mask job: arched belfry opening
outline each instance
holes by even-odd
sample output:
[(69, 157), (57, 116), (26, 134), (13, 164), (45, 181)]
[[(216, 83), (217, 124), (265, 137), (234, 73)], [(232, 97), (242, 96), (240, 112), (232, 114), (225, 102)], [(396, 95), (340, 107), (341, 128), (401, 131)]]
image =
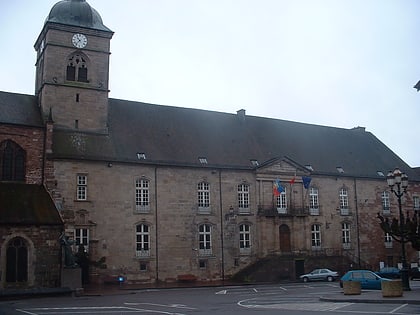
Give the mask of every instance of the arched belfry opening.
[(88, 76), (88, 58), (83, 54), (79, 52), (75, 52), (69, 56), (67, 61), (66, 76), (66, 80), (69, 81), (73, 81), (89, 83)]

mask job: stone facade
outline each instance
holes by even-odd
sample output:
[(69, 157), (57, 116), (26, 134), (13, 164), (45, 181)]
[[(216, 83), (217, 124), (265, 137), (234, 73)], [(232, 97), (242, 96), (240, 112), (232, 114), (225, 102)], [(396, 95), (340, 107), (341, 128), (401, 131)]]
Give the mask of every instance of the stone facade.
[[(399, 262), (400, 244), (394, 241), (392, 248), (387, 248), (375, 214), (383, 209), (381, 194), (388, 189), (386, 182), (344, 177), (313, 177), (310, 186), (318, 188), (319, 214), (311, 214), (309, 208), (309, 191), (303, 186), (301, 178), (290, 173), (291, 165), (283, 161), (275, 162), (276, 174), (270, 168), (259, 170), (258, 174), (246, 171), (136, 165), (100, 162), (56, 161), (54, 165), (55, 176), (61, 195), (67, 229), (70, 235), (75, 228), (89, 228), (90, 241), (89, 252), (94, 260), (105, 256), (107, 268), (95, 270), (99, 275), (99, 280), (123, 274), (131, 282), (175, 281), (181, 275), (193, 275), (197, 280), (207, 281), (227, 279), (251, 264), (265, 257), (274, 255), (286, 258), (279, 269), (288, 266), (283, 272), (282, 278), (294, 279), (299, 275), (295, 261), (303, 262), (305, 270), (315, 266), (310, 257), (324, 257), (326, 263), (342, 272), (359, 265), (364, 268), (378, 269), (381, 261), (389, 265), (395, 265)], [(142, 177), (149, 181), (149, 208), (137, 212), (135, 204), (135, 180)], [(280, 178), (287, 192), (287, 205), (285, 213), (279, 213), (274, 204), (272, 186), (275, 178)], [(139, 223), (149, 226), (150, 248), (143, 256), (136, 252), (136, 227)], [(198, 207), (197, 186), (201, 182), (209, 183), (210, 190), (210, 207), (204, 211)], [(200, 251), (200, 235), (199, 226), (204, 223), (211, 225), (211, 254)], [(77, 174), (85, 174), (88, 179), (88, 196), (86, 201), (76, 201)], [(249, 185), (250, 206), (244, 213), (238, 207), (238, 186), (242, 183)], [(240, 224), (248, 224), (251, 245), (248, 249), (240, 248)], [(343, 187), (348, 193), (348, 208), (340, 209), (339, 193)], [(312, 226), (319, 225), (320, 246), (313, 246)], [(417, 263), (416, 253), (407, 246), (408, 262)], [(420, 195), (419, 187), (413, 186), (406, 200)], [(396, 214), (396, 201), (391, 197), (391, 216)], [(348, 233), (346, 242), (343, 241), (343, 224), (347, 224)], [(412, 203), (407, 201), (407, 208), (412, 207)], [(289, 182), (295, 177), (294, 184)]]

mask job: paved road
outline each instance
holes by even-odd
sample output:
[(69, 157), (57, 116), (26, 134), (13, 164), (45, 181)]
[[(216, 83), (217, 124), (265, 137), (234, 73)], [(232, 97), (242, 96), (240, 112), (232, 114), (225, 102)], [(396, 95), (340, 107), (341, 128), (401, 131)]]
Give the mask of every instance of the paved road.
[(202, 315), (215, 314), (319, 314), (395, 314), (399, 315), (420, 314), (420, 305), (410, 305), (398, 303), (392, 304), (383, 304), (336, 302), (324, 302), (319, 300), (320, 296), (325, 296), (341, 293), (337, 282), (333, 283), (304, 283), (269, 285), (224, 287), (168, 289), (129, 290), (122, 290), (121, 294), (108, 296), (60, 297), (54, 297), (0, 302), (0, 314), (11, 315), (54, 315), (58, 314), (71, 315), (105, 315), (132, 315), (139, 314), (144, 315), (155, 314), (189, 315), (198, 314)]

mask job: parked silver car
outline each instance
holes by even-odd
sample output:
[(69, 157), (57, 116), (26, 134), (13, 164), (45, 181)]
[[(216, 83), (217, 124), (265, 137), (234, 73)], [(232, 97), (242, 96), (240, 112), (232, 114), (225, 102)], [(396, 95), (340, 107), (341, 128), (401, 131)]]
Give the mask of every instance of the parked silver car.
[(334, 281), (339, 278), (339, 274), (336, 272), (329, 269), (323, 268), (325, 269), (316, 269), (311, 272), (307, 274), (301, 275), (300, 278), (304, 281), (302, 282), (315, 281), (326, 281), (330, 282)]

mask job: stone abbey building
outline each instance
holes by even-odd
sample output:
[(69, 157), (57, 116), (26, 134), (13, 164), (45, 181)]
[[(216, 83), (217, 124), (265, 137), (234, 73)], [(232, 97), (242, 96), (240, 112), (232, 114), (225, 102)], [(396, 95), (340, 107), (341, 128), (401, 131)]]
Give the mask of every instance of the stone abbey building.
[[(392, 218), (398, 214), (397, 200), (386, 184), (386, 174), (397, 166), (409, 176), (409, 189), (403, 200), (404, 211), (412, 212), (420, 209), (420, 177), (417, 169), (413, 169), (363, 127), (343, 129), (247, 115), (243, 109), (234, 114), (149, 104), (109, 98), (109, 69), (111, 30), (104, 25), (99, 14), (85, 0), (62, 0), (53, 6), (34, 45), (37, 54), (35, 95), (28, 95), (0, 92), (0, 287), (59, 286), (63, 261), (58, 238), (63, 232), (77, 244), (83, 244), (91, 262), (89, 273), (90, 281), (104, 282), (123, 274), (130, 283), (150, 283), (189, 280), (210, 281), (225, 280), (242, 273), (251, 280), (293, 279), (315, 267), (328, 267), (344, 273), (350, 266), (377, 269), (381, 263), (394, 267), (400, 262), (401, 246), (381, 231), (376, 213)], [(418, 254), (407, 245), (408, 263), (418, 263)]]

